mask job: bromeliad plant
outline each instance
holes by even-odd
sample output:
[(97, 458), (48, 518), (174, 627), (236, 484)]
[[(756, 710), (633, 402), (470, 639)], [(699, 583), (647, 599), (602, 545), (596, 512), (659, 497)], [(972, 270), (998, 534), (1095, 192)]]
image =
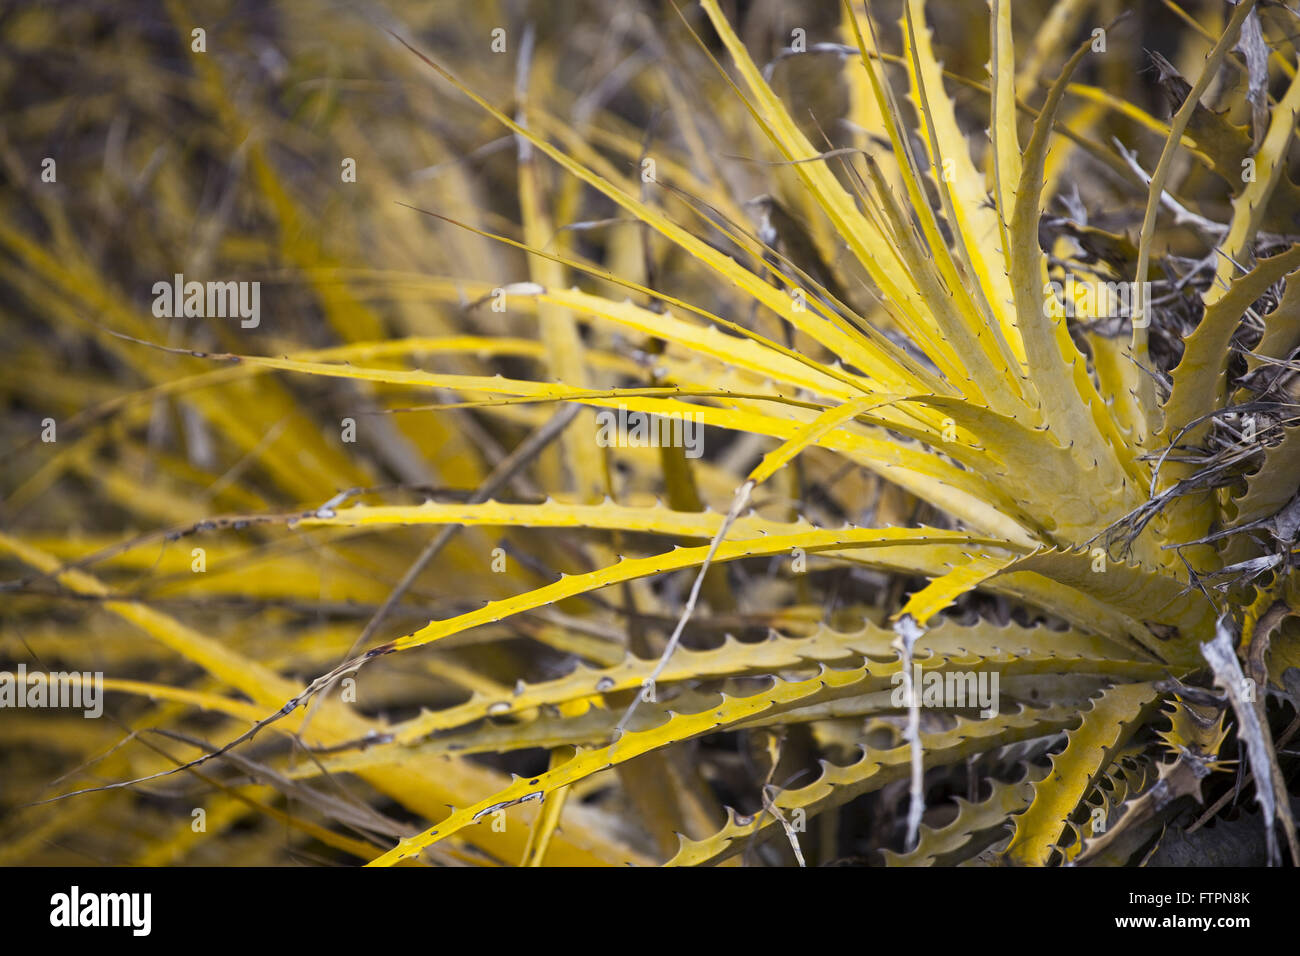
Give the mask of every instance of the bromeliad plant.
[[(1130, 864), (1158, 851), (1162, 834), (1200, 818), (1202, 791), (1252, 772), (1272, 860), (1300, 860), (1275, 728), (1295, 712), (1297, 475), (1294, 383), (1300, 250), (1287, 158), (1300, 106), (1294, 50), (1249, 1), (1230, 7), (1190, 85), (1166, 62), (1161, 81), (1175, 105), (1169, 122), (1076, 78), (1124, 29), (1115, 23), (1066, 48), (1092, 4), (1063, 0), (1042, 23), (1018, 72), (1008, 0), (990, 0), (988, 84), (947, 73), (936, 56), (924, 0), (902, 2), (893, 51), (868, 12), (846, 4), (836, 41), (789, 49), (763, 68), (714, 0), (702, 0), (703, 21), (683, 15), (681, 58), (714, 60), (727, 107), (699, 117), (674, 82), (663, 86), (683, 149), (609, 121), (569, 126), (537, 94), (554, 62), (527, 35), (515, 56), (514, 105), (498, 105), (405, 39), (403, 51), (506, 128), (517, 150), (518, 232), (428, 209), (411, 219), (527, 254), (494, 279), (432, 278), (418, 270), (343, 270), (289, 224), (297, 214), (255, 139), (247, 160), (285, 235), (280, 255), (309, 282), (345, 343), (317, 349), (149, 348), (159, 338), (109, 291), (6, 225), (3, 246), (53, 301), (80, 300), (99, 311), (100, 341), (151, 381), (150, 390), (97, 410), (114, 415), (150, 402), (185, 401), (282, 486), (270, 499), (251, 492), (219, 518), (173, 524), (169, 540), (243, 535), (251, 551), (217, 561), (235, 590), (259, 587), (280, 598), (305, 563), (274, 536), (284, 533), (351, 556), (339, 572), (378, 607), (367, 625), (233, 646), (147, 602), (125, 601), (87, 568), (86, 553), (12, 531), (0, 543), (59, 595), (89, 597), (205, 671), (214, 682), (112, 678), (107, 689), (170, 701), (149, 722), (166, 730), (185, 706), (216, 711), (235, 722), (220, 748), (174, 729), (162, 762), (124, 762), (122, 779), (187, 778), (276, 815), (275, 791), (324, 815), (305, 835), (378, 864), (495, 859), (513, 863), (828, 861), (863, 846), (887, 864)], [(438, 461), (460, 493), (434, 489), (417, 505), (371, 481), (307, 426), (272, 374), (351, 389), (354, 429), (442, 442), (465, 421), (489, 436), (517, 435), (487, 469)], [(854, 137), (836, 147), (773, 87), (801, 52), (842, 69)], [(677, 448), (602, 447), (592, 437), (597, 412), (622, 411), (702, 424), (712, 453), (697, 462)], [(1101, 188), (1056, 195), (1079, 151), (1147, 196), (1135, 238), (1088, 219)], [(358, 336), (347, 320), (384, 295), (447, 309), (478, 334)], [(496, 592), (489, 600), (380, 641), (429, 569), (447, 567), (445, 594)], [(426, 820), (418, 830), (363, 808), (325, 801), (324, 778), (349, 774)], [(1162, 147), (1147, 172), (1136, 153), (1089, 136), (1110, 112), (1158, 133)], [(1204, 92), (1228, 71), (1241, 74), (1256, 136), (1202, 105)], [(301, 446), (265, 445), (240, 420), (273, 399)], [(1177, 186), (1186, 162), (1223, 180), (1197, 214)], [(952, 91), (960, 87), (987, 108), (987, 148), (964, 131)], [(462, 686), (469, 697), (438, 705), (401, 682), (414, 671)], [(311, 760), (243, 756), (282, 731), (314, 752)], [(767, 152), (761, 161), (726, 163), (711, 141), (718, 134)], [(390, 838), (374, 853), (329, 828), (330, 820)], [(94, 559), (130, 569), (135, 537)], [(517, 647), (521, 640), (569, 662), (561, 673)], [(208, 62), (196, 74), (216, 103), (225, 95)], [(1036, 107), (1036, 80), (1057, 58), (1064, 61)], [(535, 316), (536, 337), (505, 333), (516, 316)], [(248, 575), (237, 562), (266, 551), (266, 571)], [(1276, 104), (1268, 99), (1274, 66), (1286, 81)], [(477, 529), (512, 529), (498, 545)], [(324, 463), (307, 476), (293, 456)]]

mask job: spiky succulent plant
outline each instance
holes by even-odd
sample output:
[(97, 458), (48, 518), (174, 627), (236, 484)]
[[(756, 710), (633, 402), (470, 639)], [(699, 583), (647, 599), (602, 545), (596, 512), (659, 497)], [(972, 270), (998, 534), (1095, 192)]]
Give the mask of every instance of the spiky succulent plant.
[[(163, 131), (118, 137), (119, 188), (87, 213), (102, 227), (138, 216), (126, 196), (203, 211), (181, 253), (160, 239), (129, 249), (128, 276), (218, 273), (264, 282), (262, 327), (165, 320), (110, 270), (122, 251), (86, 246), (66, 209), (78, 180), (7, 197), (0, 239), (17, 338), (9, 394), (23, 413), (0, 548), (12, 558), (6, 655), (99, 668), (140, 742), (105, 751), (120, 730), (41, 716), (0, 726), (14, 751), (47, 740), (95, 767), (49, 788), (56, 766), (21, 775), (22, 801), (165, 775), (186, 794), (149, 807), (149, 836), (105, 831), (140, 798), (101, 789), (16, 813), (11, 825), (44, 834), (84, 830), (89, 845), (139, 861), (263, 859), (277, 847), (206, 839), (190, 827), (191, 804), (228, 826), (250, 812), (297, 828), (301, 847), (367, 861), (605, 863), (827, 862), (851, 855), (893, 865), (1134, 863), (1153, 853), (1167, 829), (1199, 829), (1203, 794), (1232, 786), (1231, 739), (1255, 778), (1273, 860), (1297, 853), (1277, 730), (1294, 717), (1300, 464), (1294, 354), (1300, 343), (1300, 200), (1286, 170), (1300, 102), (1290, 10), (1212, 3), (1189, 26), (1190, 76), (1157, 59), (1169, 120), (1080, 73), (1115, 79), (1126, 23), (1097, 23), (1107, 4), (1062, 0), (1013, 28), (1009, 0), (989, 2), (986, 78), (945, 71), (931, 31), (943, 5), (901, 0), (894, 16), (846, 4), (838, 23), (782, 31), (790, 46), (752, 50), (714, 0), (680, 17), (622, 4), (619, 29), (646, 36), (633, 69), (565, 94), (564, 40), (512, 28), (486, 62), (459, 54), (470, 41), (397, 23), (350, 68), (406, 79), (377, 118), (350, 96), (309, 86), (312, 45), (272, 69), (270, 103), (243, 94), (214, 51), (176, 55), (172, 90), (202, 115), (179, 155)], [(0, 858), (34, 857), (36, 844), (9, 837)], [(339, 774), (359, 788), (341, 800), (329, 786)], [(47, 410), (58, 440), (35, 440)], [(152, 147), (168, 153), (135, 181)], [(335, 196), (322, 210), (294, 193)]]

